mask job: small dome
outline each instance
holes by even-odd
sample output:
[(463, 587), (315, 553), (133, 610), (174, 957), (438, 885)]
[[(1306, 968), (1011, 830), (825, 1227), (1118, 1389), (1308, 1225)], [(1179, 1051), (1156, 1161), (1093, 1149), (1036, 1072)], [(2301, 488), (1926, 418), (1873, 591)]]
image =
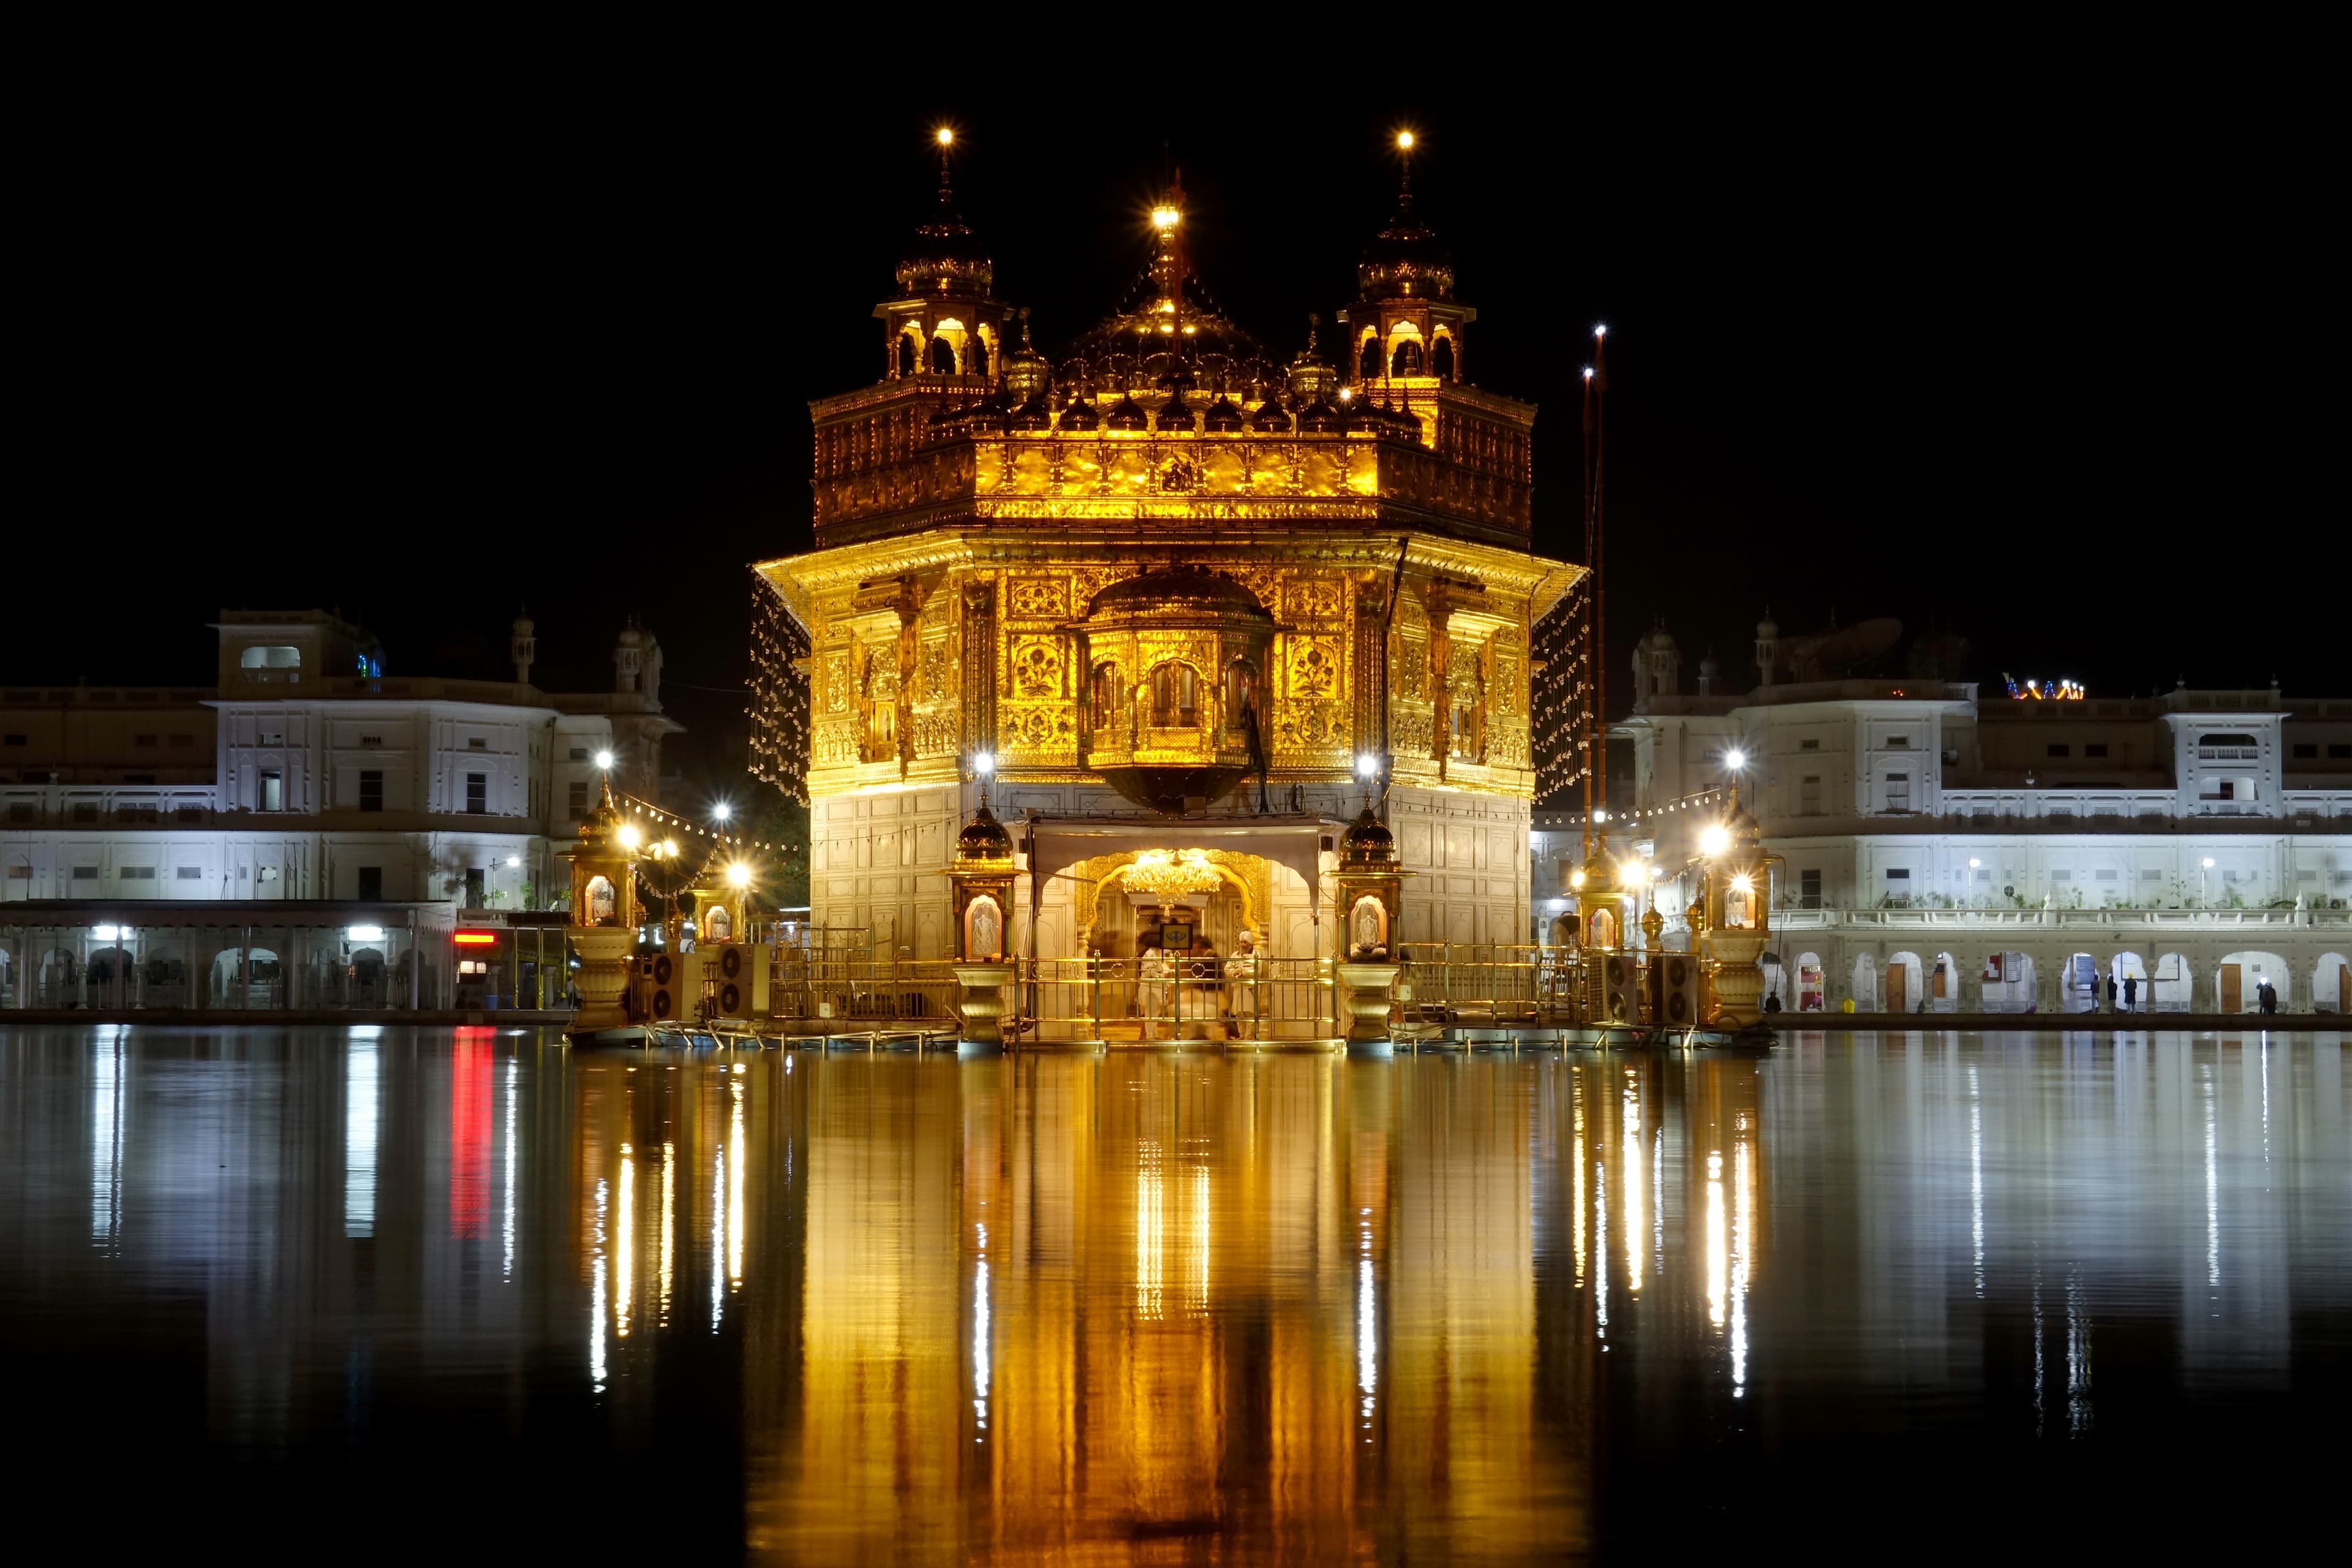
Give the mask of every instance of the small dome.
[(1114, 430), (1143, 430), (1149, 427), (1149, 416), (1146, 410), (1130, 396), (1124, 396), (1105, 415), (1105, 423), (1108, 428)]
[(1353, 866), (1384, 863), (1394, 860), (1394, 843), (1392, 832), (1377, 817), (1369, 800), (1359, 816), (1349, 827), (1342, 837), (1342, 863)]
[(1780, 635), (1780, 628), (1768, 611), (1765, 616), (1757, 625), (1756, 636), (1760, 640), (1775, 638)]
[(1161, 430), (1177, 430), (1191, 431), (1197, 427), (1196, 416), (1185, 402), (1180, 389), (1160, 410), (1155, 420), (1155, 428)]
[(1292, 421), (1276, 398), (1269, 395), (1250, 416), (1251, 428), (1261, 433), (1281, 433), (1290, 430)]
[(535, 635), (535, 625), (526, 612), (520, 615), (511, 624), (511, 631), (514, 636), (527, 637)]
[(1266, 613), (1257, 597), (1240, 583), (1203, 567), (1190, 565), (1148, 571), (1111, 584), (1100, 590), (1088, 604), (1088, 617), (1120, 609), (1150, 609), (1199, 606), (1229, 606), (1262, 616)]
[(620, 822), (620, 815), (611, 795), (609, 773), (604, 777), (600, 789), (600, 797), (595, 806), (582, 818), (577, 835), (578, 842), (583, 848), (603, 849), (611, 847)]
[(1081, 394), (1075, 396), (1060, 416), (1058, 426), (1063, 431), (1093, 431), (1100, 426), (1101, 417), (1097, 410)]
[(1034, 351), (1031, 343), (1027, 309), (1021, 311), (1021, 344), (1019, 349), (1003, 363), (1003, 382), (1008, 395), (1015, 405), (1026, 405), (1033, 399), (1043, 399), (1050, 384), (1051, 370), (1048, 362)]
[(1341, 428), (1343, 421), (1339, 409), (1328, 401), (1318, 396), (1298, 410), (1297, 426), (1301, 432), (1331, 432)]
[(1678, 652), (1678, 644), (1661, 620), (1643, 638), (1644, 647), (1653, 651), (1663, 652)]
[(1413, 215), (1411, 191), (1402, 193), (1397, 212), (1362, 254), (1359, 266), (1360, 287), (1366, 300), (1404, 296), (1445, 299), (1453, 294), (1454, 277), (1452, 255), (1433, 232)]
[(1010, 834), (993, 816), (984, 801), (959, 834), (957, 858), (960, 863), (982, 862), (1009, 862), (1013, 856), (1013, 845)]
[(642, 647), (646, 640), (644, 635), (634, 623), (624, 626), (616, 640), (616, 646), (621, 648), (635, 648)]
[(1698, 672), (1704, 678), (1712, 679), (1719, 675), (1721, 667), (1711, 648), (1702, 658), (1698, 667)]
[(901, 296), (954, 292), (989, 296), (992, 283), (992, 265), (984, 247), (957, 211), (943, 154), (937, 208), (930, 221), (919, 226), (901, 252), (894, 273)]
[(1209, 432), (1236, 432), (1245, 428), (1246, 419), (1240, 407), (1225, 395), (1220, 395), (1205, 412), (1203, 417), (1203, 427)]

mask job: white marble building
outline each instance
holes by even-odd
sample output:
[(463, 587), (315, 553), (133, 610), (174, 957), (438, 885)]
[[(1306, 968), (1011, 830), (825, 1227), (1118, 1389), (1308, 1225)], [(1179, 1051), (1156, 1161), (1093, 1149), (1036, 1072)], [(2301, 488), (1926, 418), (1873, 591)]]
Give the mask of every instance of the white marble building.
[[(1676, 925), (1698, 833), (1721, 807), (1704, 799), (1734, 780), (1783, 863), (1774, 892), (1776, 921), (1794, 948), (1800, 931), (1819, 930), (1823, 1005), (1931, 1001), (1937, 957), (1946, 961), (1946, 998), (1974, 1005), (1996, 955), (2016, 952), (2032, 960), (2042, 1008), (2069, 1002), (2053, 972), (2124, 976), (2137, 957), (2153, 985), (2167, 956), (2179, 959), (2169, 990), (2207, 1008), (2233, 992), (2248, 1006), (2259, 973), (2293, 1006), (2344, 1007), (2352, 887), (2352, 699), (2289, 699), (2279, 690), (2178, 690), (2152, 698), (1982, 697), (1974, 683), (1905, 679), (1789, 679), (1779, 629), (1769, 618), (1758, 627), (1756, 688), (1729, 694), (1709, 658), (1694, 694), (1682, 690), (1679, 648), (1662, 626), (1636, 646), (1633, 710), (1613, 731), (1633, 751), (1634, 795), (1607, 828), (1613, 854), (1665, 868), (1657, 904)], [(1534, 850), (1538, 932), (1571, 894), (1565, 879), (1582, 853), (1580, 813), (1538, 810)], [(1941, 927), (1943, 945), (1885, 936), (1895, 927)], [(2021, 1006), (2027, 996), (2011, 978), (1995, 988)], [(1890, 987), (1890, 964), (1916, 971)]]
[(550, 695), (530, 684), (536, 643), (530, 620), (514, 623), (512, 682), (384, 675), (381, 648), (365, 631), (322, 612), (236, 612), (222, 615), (217, 688), (0, 687), (0, 902), (133, 900), (446, 901), (463, 907), (545, 908), (569, 886), (551, 851), (570, 838), (594, 797), (598, 754), (614, 752), (615, 786), (653, 798), (662, 737), (680, 727), (660, 713), (658, 646), (639, 627), (625, 628), (615, 649), (613, 692)]

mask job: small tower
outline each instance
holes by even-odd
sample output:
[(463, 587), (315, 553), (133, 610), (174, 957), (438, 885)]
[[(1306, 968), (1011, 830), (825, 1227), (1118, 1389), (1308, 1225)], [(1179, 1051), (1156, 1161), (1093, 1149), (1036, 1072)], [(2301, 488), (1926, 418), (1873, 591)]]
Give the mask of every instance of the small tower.
[(1775, 683), (1779, 652), (1779, 627), (1767, 608), (1765, 616), (1758, 624), (1756, 630), (1755, 653), (1760, 688), (1768, 688)]
[(1656, 698), (1680, 695), (1680, 658), (1678, 646), (1661, 618), (1636, 646), (1633, 655), (1633, 690), (1636, 710), (1646, 710)]
[(1719, 662), (1710, 647), (1703, 657), (1698, 667), (1697, 680), (1697, 692), (1700, 697), (1714, 696), (1716, 684), (1721, 674)]
[(1412, 393), (1463, 381), (1465, 330), (1477, 312), (1454, 300), (1454, 270), (1450, 252), (1416, 216), (1411, 181), (1414, 133), (1402, 131), (1395, 139), (1402, 167), (1396, 213), (1362, 254), (1359, 266), (1360, 300), (1338, 319), (1349, 329), (1343, 370), (1372, 396), (1392, 388), (1417, 412)]
[(950, 128), (941, 127), (934, 133), (940, 161), (937, 208), (903, 247), (895, 272), (897, 297), (876, 307), (874, 315), (885, 324), (886, 381), (987, 382), (997, 373), (1008, 309), (992, 298), (992, 262), (984, 245), (961, 216), (952, 192), (950, 157), (956, 135)]
[(646, 638), (635, 618), (631, 617), (618, 636), (613, 656), (615, 677), (614, 692), (625, 695), (640, 695), (643, 691), (646, 665), (645, 647)]
[(530, 670), (535, 659), (535, 626), (525, 609), (512, 623), (510, 630), (510, 657), (514, 665), (516, 684), (528, 687), (530, 682)]

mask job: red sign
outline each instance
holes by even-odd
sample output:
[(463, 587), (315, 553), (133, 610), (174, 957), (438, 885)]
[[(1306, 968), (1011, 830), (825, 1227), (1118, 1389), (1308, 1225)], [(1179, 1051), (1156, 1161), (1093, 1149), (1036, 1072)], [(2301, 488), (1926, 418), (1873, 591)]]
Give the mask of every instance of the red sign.
[(458, 946), (476, 946), (495, 944), (498, 940), (498, 933), (494, 931), (460, 930), (454, 932), (453, 941)]

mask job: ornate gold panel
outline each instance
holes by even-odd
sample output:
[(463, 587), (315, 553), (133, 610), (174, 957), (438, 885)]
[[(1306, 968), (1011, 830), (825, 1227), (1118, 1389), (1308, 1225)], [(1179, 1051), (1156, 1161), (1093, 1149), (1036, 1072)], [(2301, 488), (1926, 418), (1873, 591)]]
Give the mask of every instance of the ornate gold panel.
[(1069, 699), (1073, 691), (1069, 674), (1070, 654), (1066, 638), (1016, 636), (1013, 639), (1007, 665), (1007, 696), (1016, 700), (1030, 701)]
[(1065, 578), (1020, 576), (1010, 579), (1008, 618), (1067, 620), (1070, 616), (1068, 583)]

